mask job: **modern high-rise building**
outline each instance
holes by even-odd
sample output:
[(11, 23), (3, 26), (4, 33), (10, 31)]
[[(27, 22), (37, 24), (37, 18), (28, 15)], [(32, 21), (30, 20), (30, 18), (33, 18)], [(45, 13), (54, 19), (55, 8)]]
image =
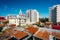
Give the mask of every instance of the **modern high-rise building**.
[(49, 21), (55, 23), (56, 22), (60, 22), (60, 5), (54, 5), (54, 6), (49, 8)]
[(26, 18), (28, 22), (33, 23), (39, 22), (39, 12), (38, 11), (34, 9), (35, 10), (30, 9), (26, 11)]

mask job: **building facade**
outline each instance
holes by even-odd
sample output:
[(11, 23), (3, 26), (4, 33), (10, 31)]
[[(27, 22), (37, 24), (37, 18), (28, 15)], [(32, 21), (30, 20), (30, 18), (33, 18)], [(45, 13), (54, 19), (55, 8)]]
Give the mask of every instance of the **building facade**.
[(18, 15), (13, 16), (15, 15), (9, 15), (5, 18), (9, 19), (9, 23), (11, 24), (22, 25), (30, 24), (35, 23), (39, 21), (39, 14), (37, 10), (28, 10), (26, 11), (26, 15), (21, 13), (23, 12), (20, 10)]
[(25, 25), (26, 19), (25, 20), (25, 15), (23, 15), (21, 10), (20, 10), (18, 15), (11, 15), (11, 14), (6, 17), (6, 19), (10, 20), (9, 21), (9, 24), (13, 24), (20, 25)]
[(19, 25), (19, 20), (16, 16), (12, 15), (9, 15), (5, 18), (9, 20), (9, 24), (14, 24)]
[(30, 9), (26, 11), (26, 17), (27, 21), (31, 22), (29, 23), (34, 23), (39, 22), (39, 12), (38, 11), (34, 9), (35, 10)]
[(21, 9), (19, 13), (17, 16), (17, 17), (19, 20), (19, 25), (26, 25), (26, 15), (22, 14), (22, 13)]
[(56, 22), (60, 22), (60, 5), (54, 5), (54, 6), (49, 8), (49, 21), (55, 23)]

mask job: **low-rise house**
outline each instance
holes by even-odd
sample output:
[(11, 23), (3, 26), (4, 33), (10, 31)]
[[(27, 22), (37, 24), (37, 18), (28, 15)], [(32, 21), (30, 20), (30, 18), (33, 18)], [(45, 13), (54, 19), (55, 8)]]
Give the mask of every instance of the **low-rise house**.
[(38, 30), (38, 28), (36, 27), (30, 26), (26, 28), (25, 29), (31, 34), (33, 34), (37, 32)]
[(60, 40), (60, 33), (58, 33), (54, 31), (53, 30), (52, 35), (53, 35), (55, 40)]
[(41, 40), (53, 40), (57, 38), (58, 40), (60, 37), (60, 30), (51, 29), (45, 28), (39, 28), (39, 30), (33, 35), (35, 40), (38, 40), (36, 39)]
[(56, 24), (57, 25), (52, 25), (52, 29), (60, 30), (60, 26)]
[(3, 32), (4, 36), (3, 34), (2, 39), (5, 39), (6, 37), (6, 40), (52, 40), (57, 39), (55, 40), (60, 40), (60, 30), (50, 29), (52, 28), (48, 29), (50, 28), (45, 28), (41, 27), (43, 28), (39, 27), (35, 27), (31, 25), (25, 28), (26, 29), (22, 28), (16, 27), (16, 25), (12, 25), (14, 26), (11, 26), (5, 30)]
[(48, 28), (52, 28), (49, 26), (52, 25), (52, 22), (46, 22), (44, 27)]
[(40, 21), (40, 26), (43, 27), (45, 26), (45, 24), (41, 22)]
[(3, 18), (5, 17), (0, 16), (0, 24), (2, 24), (2, 21), (7, 19)]
[(35, 34), (38, 30), (38, 28), (36, 27), (30, 26), (26, 28), (25, 28), (27, 32), (28, 32), (32, 35), (26, 40), (33, 40), (33, 34)]
[(16, 38), (16, 39), (21, 40), (27, 37), (28, 35), (28, 34), (22, 31), (16, 31), (10, 35)]
[(17, 40), (21, 40), (26, 38), (27, 36), (28, 38), (28, 34), (23, 31), (17, 30), (12, 29), (14, 28), (8, 28), (7, 31), (6, 29), (4, 33), (7, 34), (5, 35), (9, 34), (9, 38), (8, 36), (7, 40), (9, 39), (16, 38)]
[(16, 24), (10, 24), (9, 26), (13, 28), (17, 27), (16, 26)]
[(0, 27), (4, 27), (6, 25), (2, 22), (5, 20), (6, 20), (5, 17), (0, 16)]
[(41, 31), (37, 31), (34, 35), (34, 39), (37, 40), (49, 40), (49, 32), (45, 30), (39, 30)]

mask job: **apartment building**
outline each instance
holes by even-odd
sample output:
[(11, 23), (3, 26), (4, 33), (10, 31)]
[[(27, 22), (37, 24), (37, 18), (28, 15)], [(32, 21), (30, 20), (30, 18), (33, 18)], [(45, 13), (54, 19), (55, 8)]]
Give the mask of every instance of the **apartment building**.
[(38, 11), (34, 9), (35, 10), (30, 9), (26, 11), (26, 15), (27, 21), (31, 22), (29, 23), (34, 23), (39, 22), (39, 12)]
[(56, 22), (60, 22), (60, 5), (54, 5), (54, 6), (49, 8), (49, 21), (55, 23)]

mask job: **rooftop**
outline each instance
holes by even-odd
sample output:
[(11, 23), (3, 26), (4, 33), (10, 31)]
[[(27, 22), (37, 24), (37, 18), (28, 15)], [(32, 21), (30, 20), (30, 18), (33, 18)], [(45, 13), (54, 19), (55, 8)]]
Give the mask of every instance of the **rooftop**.
[(0, 16), (0, 20), (6, 20), (5, 17)]
[(60, 33), (58, 33), (55, 31), (53, 31), (52, 34), (54, 37), (60, 39)]
[(11, 36), (13, 36), (17, 38), (18, 39), (20, 39), (28, 35), (29, 34), (24, 33), (26, 32), (20, 31), (17, 31), (13, 32)]
[(41, 39), (48, 40), (49, 36), (49, 32), (45, 30), (40, 30), (42, 31), (38, 31), (34, 36)]
[(36, 33), (37, 30), (38, 32), (38, 28), (32, 26), (30, 27), (25, 28), (28, 32), (32, 34)]
[(12, 28), (7, 28), (9, 29), (5, 30), (5, 34), (8, 34), (6, 33), (10, 34), (10, 37), (16, 37), (14, 38), (20, 39), (28, 35), (28, 34), (24, 32), (19, 30), (15, 30)]

